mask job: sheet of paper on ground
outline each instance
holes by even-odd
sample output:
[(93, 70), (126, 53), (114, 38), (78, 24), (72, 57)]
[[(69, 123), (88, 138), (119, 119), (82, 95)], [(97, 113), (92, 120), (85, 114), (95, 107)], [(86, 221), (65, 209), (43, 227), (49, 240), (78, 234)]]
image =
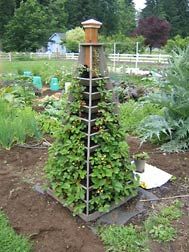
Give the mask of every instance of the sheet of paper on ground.
[(145, 164), (145, 171), (142, 173), (134, 172), (139, 176), (140, 180), (140, 185), (141, 187), (146, 189), (150, 189), (162, 186), (164, 184), (170, 180), (172, 176), (172, 175), (154, 166), (147, 164)]

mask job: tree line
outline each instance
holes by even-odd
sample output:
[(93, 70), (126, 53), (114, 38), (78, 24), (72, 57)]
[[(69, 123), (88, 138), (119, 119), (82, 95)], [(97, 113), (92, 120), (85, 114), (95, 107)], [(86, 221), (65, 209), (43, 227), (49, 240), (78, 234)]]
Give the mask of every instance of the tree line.
[(182, 38), (183, 37), (189, 36), (189, 0), (146, 0), (146, 7), (143, 9), (141, 14), (141, 18), (145, 18), (151, 16), (155, 16), (168, 21), (171, 25), (171, 30), (170, 34), (172, 38), (173, 37), (179, 34)]
[[(128, 37), (141, 35), (145, 38), (144, 43), (152, 49), (154, 47), (160, 47), (165, 45), (169, 37), (173, 38), (177, 35), (181, 40), (189, 35), (189, 0), (146, 0), (146, 6), (137, 16), (133, 0), (44, 0), (0, 0), (0, 47), (5, 51), (34, 51), (46, 45), (50, 36), (56, 32), (65, 32), (80, 26), (82, 21), (92, 18), (101, 21), (103, 25), (100, 31), (104, 42), (120, 41), (133, 47), (134, 40), (129, 42)], [(120, 50), (122, 50), (123, 45), (119, 44)], [(183, 40), (182, 44), (186, 43)]]
[(1, 47), (6, 51), (34, 51), (47, 43), (48, 39), (53, 32), (64, 32), (80, 25), (82, 21), (92, 18), (99, 20), (103, 23), (101, 33), (105, 35), (112, 35), (118, 33), (128, 35), (132, 32), (136, 25), (135, 18), (135, 10), (133, 0), (95, 0), (91, 1), (85, 0), (12, 0), (0, 0), (0, 37)]

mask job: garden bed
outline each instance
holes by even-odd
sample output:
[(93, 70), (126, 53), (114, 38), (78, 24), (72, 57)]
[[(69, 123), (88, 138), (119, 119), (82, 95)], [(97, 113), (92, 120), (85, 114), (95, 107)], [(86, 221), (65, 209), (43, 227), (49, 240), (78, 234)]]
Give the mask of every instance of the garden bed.
[[(34, 244), (34, 251), (47, 252), (55, 251), (56, 252), (70, 251), (77, 252), (96, 252), (105, 251), (101, 242), (92, 232), (81, 219), (77, 217), (73, 217), (69, 210), (63, 207), (58, 203), (49, 197), (41, 195), (32, 189), (35, 184), (44, 182), (43, 173), (42, 169), (47, 159), (47, 149), (30, 149), (15, 147), (8, 151), (0, 149), (0, 207), (7, 215), (14, 229), (19, 233), (25, 234), (30, 237)], [(189, 152), (184, 153), (166, 154), (158, 151), (155, 146), (148, 144), (144, 144), (141, 150), (146, 151), (150, 154), (149, 163), (158, 167), (169, 173), (177, 177), (175, 181), (169, 182), (160, 188), (152, 190), (158, 197), (166, 197), (189, 194), (189, 171), (188, 166)], [(188, 236), (188, 229), (189, 217), (188, 213), (189, 207), (187, 198), (184, 205), (184, 214), (181, 220), (174, 224), (179, 227), (179, 232), (176, 240), (164, 246), (157, 243), (151, 243), (152, 251), (189, 251)], [(137, 152), (139, 145), (139, 141), (133, 137), (129, 137), (128, 140), (131, 153)], [(145, 218), (145, 214), (132, 219), (132, 222), (139, 223)], [(146, 205), (150, 211), (156, 205), (146, 202)]]

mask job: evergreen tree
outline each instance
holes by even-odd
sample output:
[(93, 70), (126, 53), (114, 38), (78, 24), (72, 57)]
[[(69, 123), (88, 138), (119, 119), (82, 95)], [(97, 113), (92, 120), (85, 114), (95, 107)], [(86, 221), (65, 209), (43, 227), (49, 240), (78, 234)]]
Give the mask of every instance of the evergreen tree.
[(142, 10), (142, 14), (140, 15), (144, 18), (146, 17), (155, 16), (161, 18), (165, 18), (166, 14), (165, 10), (164, 9), (164, 2), (166, 1), (162, 0), (146, 0), (146, 7)]
[[(135, 14), (135, 9), (134, 4), (132, 0), (118, 0), (118, 3), (117, 3), (119, 7), (118, 12), (118, 32), (125, 35), (129, 35), (135, 28), (136, 27)], [(127, 19), (127, 23), (126, 21)]]
[(16, 9), (14, 17), (10, 21), (6, 26), (6, 31), (3, 36), (2, 44), (5, 51), (34, 51), (42, 46), (47, 40), (49, 35), (48, 32), (49, 27), (48, 26), (48, 16), (45, 11), (43, 7), (35, 0), (28, 0), (24, 3), (23, 1), (20, 5), (20, 8)]
[(102, 30), (101, 30), (103, 34), (107, 35), (111, 35), (117, 33), (118, 27), (119, 9), (119, 5), (117, 4), (117, 0), (105, 0), (101, 1), (97, 0), (93, 1), (92, 9), (94, 10), (94, 16), (95, 18), (103, 23)]
[(172, 2), (171, 6), (167, 3), (171, 1), (169, 1), (164, 3), (164, 7), (166, 10), (166, 19), (171, 23), (172, 27), (171, 36), (182, 35), (180, 36), (184, 37), (189, 35), (189, 24), (188, 26), (189, 20), (189, 1), (187, 0), (172, 0)]
[(102, 22), (103, 23), (102, 32), (105, 34), (111, 34), (115, 33), (117, 29), (118, 19), (118, 8), (117, 1), (115, 0), (100, 0), (102, 1), (96, 0), (91, 1), (85, 0), (68, 0), (66, 4), (66, 11), (68, 14), (68, 23), (67, 27), (68, 29), (72, 29), (76, 27), (77, 26), (81, 26), (81, 22), (92, 18)]
[(72, 29), (76, 27), (81, 26), (81, 22), (89, 18), (92, 18), (91, 12), (91, 8), (90, 4), (88, 0), (70, 0), (66, 2), (66, 11), (68, 14), (68, 21), (67, 26), (68, 30)]
[(2, 36), (5, 30), (5, 25), (7, 24), (14, 14), (14, 12), (16, 5), (15, 0), (8, 0), (10, 1), (4, 0), (0, 0), (0, 37)]
[(68, 17), (66, 12), (65, 11), (65, 4), (66, 0), (50, 0), (50, 2), (48, 6), (49, 22), (51, 24), (50, 26), (52, 30), (52, 32), (62, 32), (66, 30), (67, 20)]

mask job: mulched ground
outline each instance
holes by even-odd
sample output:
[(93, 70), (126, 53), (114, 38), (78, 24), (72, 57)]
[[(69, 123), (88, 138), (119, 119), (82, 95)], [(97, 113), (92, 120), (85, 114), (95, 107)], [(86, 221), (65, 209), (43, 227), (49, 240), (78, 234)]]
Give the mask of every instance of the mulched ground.
[[(35, 184), (44, 181), (42, 169), (47, 158), (47, 149), (29, 149), (18, 147), (14, 147), (10, 151), (0, 150), (0, 207), (7, 215), (12, 225), (17, 232), (28, 236), (33, 243), (35, 252), (62, 252), (66, 251), (75, 252), (98, 252), (105, 251), (102, 243), (80, 218), (74, 216), (65, 208), (47, 196), (37, 192), (32, 188)], [(176, 181), (170, 182), (158, 189), (152, 190), (158, 197), (165, 197), (179, 195), (189, 194), (189, 152), (176, 154), (167, 154), (159, 152), (156, 147), (150, 144), (143, 144), (142, 150), (147, 151), (150, 155), (149, 163), (158, 167), (172, 174), (177, 177)], [(156, 252), (185, 252), (189, 251), (189, 207), (188, 198), (183, 199), (184, 204), (183, 209), (183, 217), (175, 224), (179, 229), (177, 240), (166, 245), (155, 243), (151, 244), (151, 251)], [(137, 152), (139, 147), (139, 142), (137, 138), (129, 137), (128, 140), (131, 153)], [(140, 223), (144, 216), (138, 216), (133, 220)], [(156, 205), (149, 203), (149, 211)]]

